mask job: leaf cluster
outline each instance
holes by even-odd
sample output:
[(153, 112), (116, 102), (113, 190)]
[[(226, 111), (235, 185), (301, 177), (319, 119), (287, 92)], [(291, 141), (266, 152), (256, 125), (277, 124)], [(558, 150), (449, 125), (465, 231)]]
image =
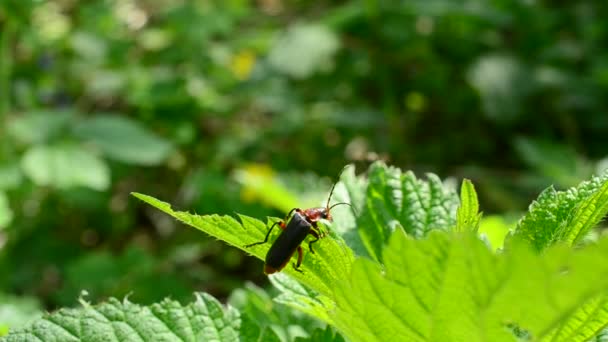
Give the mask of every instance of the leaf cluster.
[[(355, 176), (353, 169), (346, 169), (335, 191), (337, 200), (351, 200), (353, 207), (336, 208), (331, 234), (320, 243), (316, 254), (307, 254), (300, 273), (288, 267), (281, 273), (269, 277), (279, 293), (274, 300), (338, 329), (342, 336), (353, 341), (380, 341), (397, 340), (420, 341), (515, 341), (519, 338), (538, 341), (585, 341), (600, 335), (608, 320), (608, 240), (604, 239), (580, 247), (580, 236), (586, 234), (608, 212), (607, 175), (596, 177), (566, 191), (558, 192), (550, 188), (542, 193), (509, 237), (504, 249), (494, 252), (477, 234), (481, 214), (474, 187), (470, 181), (464, 180), (460, 194), (431, 174), (424, 180), (418, 179), (411, 173), (375, 162), (366, 178)], [(240, 300), (241, 312), (231, 306), (223, 307), (208, 295), (197, 295), (197, 301), (184, 307), (169, 300), (146, 308), (114, 300), (99, 306), (53, 313), (31, 325), (8, 335), (6, 341), (21, 341), (32, 334), (54, 337), (54, 329), (80, 337), (83, 332), (75, 328), (100, 315), (92, 329), (104, 330), (108, 319), (120, 322), (110, 334), (116, 339), (137, 334), (143, 340), (151, 340), (137, 326), (161, 324), (158, 331), (179, 336), (187, 326), (189, 336), (206, 333), (211, 339), (245, 341), (289, 339), (284, 330), (276, 329), (277, 318), (260, 319), (277, 313), (254, 303), (268, 301), (268, 296), (253, 287), (249, 287), (249, 300)], [(262, 260), (269, 246), (263, 245), (248, 249), (243, 246), (263, 238), (268, 224), (246, 216), (195, 215), (173, 210), (170, 205), (146, 195), (134, 194), (138, 198), (183, 222), (241, 249)], [(314, 340), (333, 341), (343, 338), (328, 330), (318, 330), (306, 336)], [(203, 322), (210, 319), (208, 324), (198, 330), (192, 320)], [(536, 236), (552, 238), (540, 245)]]

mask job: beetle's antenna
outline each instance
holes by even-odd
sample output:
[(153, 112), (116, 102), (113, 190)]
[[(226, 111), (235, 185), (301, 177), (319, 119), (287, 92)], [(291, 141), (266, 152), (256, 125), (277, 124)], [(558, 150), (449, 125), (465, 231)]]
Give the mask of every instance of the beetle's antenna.
[[(328, 210), (332, 209), (329, 206), (330, 201), (334, 190), (336, 185), (339, 181), (340, 177), (346, 168), (350, 166), (351, 165), (348, 165), (344, 166), (340, 173), (339, 172), (338, 178), (334, 184), (332, 185), (326, 206), (326, 209)], [(333, 209), (333, 206), (332, 207)]]
[(332, 186), (327, 202), (326, 207), (327, 210), (330, 210), (329, 204), (334, 190), (337, 183), (336, 181)]
[(358, 216), (357, 210), (355, 208), (352, 204), (344, 202), (340, 202), (340, 203), (333, 204), (332, 206), (327, 209), (330, 210), (335, 207), (339, 205), (346, 205), (350, 206), (353, 211), (355, 214), (355, 216)]

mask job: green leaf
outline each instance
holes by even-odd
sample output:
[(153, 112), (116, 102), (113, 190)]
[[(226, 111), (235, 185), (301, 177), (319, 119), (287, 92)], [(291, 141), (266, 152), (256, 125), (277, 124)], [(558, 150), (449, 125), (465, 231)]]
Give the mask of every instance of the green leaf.
[(562, 239), (571, 244), (581, 241), (592, 228), (599, 223), (602, 218), (608, 213), (608, 177), (600, 188), (586, 198), (577, 205), (572, 216), (568, 220), (566, 224), (566, 228), (562, 230), (563, 237)]
[(13, 212), (9, 205), (9, 201), (8, 198), (5, 193), (0, 191), (0, 231), (4, 228), (5, 228), (12, 222), (13, 216)]
[(16, 188), (21, 184), (23, 178), (17, 162), (12, 162), (10, 163), (4, 163), (0, 164), (0, 190), (8, 190)]
[(399, 169), (386, 166), (379, 162), (372, 165), (369, 172), (369, 182), (365, 207), (357, 224), (365, 229), (359, 229), (362, 240), (366, 246), (369, 253), (374, 260), (381, 260), (381, 249), (395, 230), (399, 229), (416, 238), (425, 237), (431, 230), (448, 230), (456, 225), (456, 212), (458, 204), (458, 196), (454, 190), (443, 185), (440, 179), (435, 174), (427, 174), (427, 181), (418, 180), (412, 172), (402, 173)]
[(573, 312), (559, 325), (549, 333), (543, 340), (549, 342), (568, 342), (587, 341), (594, 337), (598, 332), (608, 325), (608, 292), (597, 296), (593, 297), (580, 306)]
[(49, 141), (53, 138), (58, 136), (67, 125), (73, 116), (72, 112), (66, 111), (40, 111), (36, 112), (31, 112), (9, 120), (7, 127), (7, 132), (16, 140), (24, 144), (30, 144), (43, 143)]
[(308, 341), (315, 342), (345, 342), (345, 340), (340, 334), (335, 332), (329, 326), (324, 329), (317, 329), (313, 331), (312, 335), (308, 338), (303, 338), (299, 337), (294, 340), (297, 342), (304, 342)]
[[(272, 339), (279, 341), (291, 341), (297, 336), (307, 336), (309, 331), (316, 328), (325, 326), (321, 322), (308, 315), (272, 300), (269, 293), (258, 287), (252, 284), (247, 284), (245, 288), (235, 290), (231, 295), (228, 302), (235, 307), (241, 312), (243, 324), (251, 324), (251, 331), (246, 331), (249, 335), (243, 340), (248, 341), (265, 341)], [(245, 328), (242, 324), (241, 333), (245, 332)], [(282, 277), (288, 279), (288, 277), (280, 273)], [(277, 276), (274, 274), (271, 279)], [(250, 319), (252, 322), (245, 322)]]
[(463, 232), (468, 231), (477, 232), (482, 213), (479, 213), (479, 206), (476, 191), (471, 181), (465, 178), (462, 183), (460, 198), (460, 205), (457, 211), (457, 215), (456, 232)]
[(308, 77), (331, 64), (332, 57), (337, 51), (339, 47), (339, 41), (337, 37), (334, 33), (323, 26), (310, 24), (296, 24), (288, 29), (284, 35), (278, 39), (269, 56), (269, 63), (277, 70), (287, 75), (300, 79)]
[(497, 122), (511, 122), (521, 115), (525, 97), (529, 94), (534, 84), (530, 81), (530, 70), (517, 59), (512, 56), (495, 54), (479, 56), (467, 72), (467, 78), (472, 87), (476, 89), (480, 96), (485, 116)]
[(553, 141), (546, 141), (521, 137), (519, 137), (513, 142), (517, 152), (524, 161), (544, 176), (561, 185), (566, 186), (572, 186), (577, 184), (581, 178), (588, 178), (591, 174), (591, 166), (583, 160), (571, 146), (567, 145), (562, 145)]
[[(196, 215), (179, 211), (173, 211), (169, 204), (143, 194), (133, 193), (134, 196), (184, 223), (207, 233), (262, 260), (264, 260), (271, 243), (280, 232), (274, 231), (269, 240), (269, 243), (248, 248), (243, 246), (256, 242), (263, 241), (269, 226), (261, 221), (244, 215), (239, 215), (240, 222), (230, 216), (208, 215)], [(305, 255), (302, 267), (303, 273), (298, 272), (288, 265), (283, 271), (323, 296), (329, 296), (335, 283), (349, 273), (354, 257), (351, 250), (345, 246), (344, 241), (338, 236), (331, 236), (323, 239), (315, 245), (315, 254), (310, 253), (305, 248)]]
[(608, 340), (608, 328), (606, 328), (603, 330), (593, 338), (588, 341), (589, 342), (607, 342)]
[(581, 183), (577, 186), (566, 191), (557, 191), (552, 187), (546, 188), (530, 206), (526, 214), (518, 223), (512, 237), (516, 239), (523, 239), (531, 243), (537, 250), (541, 250), (559, 241), (575, 242), (581, 239), (585, 233), (595, 225), (608, 208), (606, 204), (606, 183), (608, 179), (608, 170), (603, 175)]
[(280, 181), (274, 171), (268, 165), (251, 164), (235, 171), (235, 178), (243, 187), (243, 197), (259, 199), (264, 204), (278, 209), (287, 212), (293, 208), (298, 206), (298, 200)]
[(51, 186), (58, 188), (69, 188), (78, 186), (82, 186), (97, 190), (103, 190), (107, 189), (110, 183), (110, 172), (105, 162), (83, 147), (73, 144), (60, 144), (51, 146), (38, 145), (34, 146), (26, 152), (21, 161), (21, 165), (24, 172), (36, 185)]
[(84, 303), (81, 309), (63, 309), (45, 316), (26, 327), (12, 331), (0, 341), (5, 342), (54, 341), (62, 342), (77, 341), (85, 341), (89, 342), (102, 341), (239, 341), (240, 315), (234, 308), (222, 306), (216, 299), (206, 293), (196, 293), (195, 301), (185, 306), (176, 301), (167, 299), (147, 307), (132, 303), (126, 299), (122, 301), (112, 298), (107, 302), (94, 306)]
[(164, 139), (149, 131), (138, 123), (122, 116), (112, 115), (97, 115), (75, 126), (74, 131), (76, 135), (98, 147), (102, 152), (110, 158), (130, 164), (143, 165), (157, 165), (163, 162), (169, 155), (173, 149), (170, 143)]
[(545, 339), (585, 302), (605, 293), (608, 286), (608, 240), (603, 240), (597, 245), (575, 250), (562, 245), (549, 248), (540, 255), (522, 243), (515, 243), (503, 254), (495, 255), (473, 234), (460, 235), (435, 232), (422, 240), (413, 240), (397, 230), (384, 252), (384, 267), (365, 259), (358, 259), (353, 266), (350, 280), (335, 285), (336, 312), (333, 317), (338, 328), (351, 340), (365, 341), (369, 340), (386, 341), (398, 339), (409, 341), (515, 341), (514, 337), (506, 326), (514, 323), (537, 340)]
[(303, 286), (293, 279), (283, 274), (277, 274), (269, 277), (270, 281), (274, 287), (281, 291), (281, 294), (275, 298), (275, 301), (298, 310), (329, 324), (334, 324), (328, 312), (333, 310), (334, 303), (330, 298), (319, 294)]

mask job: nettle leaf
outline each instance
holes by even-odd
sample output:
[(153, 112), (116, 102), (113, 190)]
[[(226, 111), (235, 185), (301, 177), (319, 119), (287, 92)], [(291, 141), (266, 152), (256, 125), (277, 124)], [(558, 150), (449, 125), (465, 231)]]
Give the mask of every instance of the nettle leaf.
[(587, 341), (594, 337), (598, 332), (608, 325), (608, 292), (597, 296), (593, 297), (587, 301), (576, 310), (569, 315), (565, 320), (543, 338), (543, 341), (551, 342), (558, 341), (571, 342), (582, 341)]
[(581, 183), (577, 186), (566, 191), (556, 191), (552, 186), (544, 190), (530, 206), (528, 213), (520, 220), (512, 237), (518, 239), (523, 239), (531, 243), (537, 250), (541, 250), (559, 241), (566, 241), (572, 244), (581, 240), (590, 229), (597, 224), (608, 211), (608, 170), (603, 175)]
[[(262, 260), (264, 260), (272, 241), (277, 237), (281, 230), (273, 231), (268, 243), (247, 248), (243, 246), (256, 242), (263, 241), (270, 225), (256, 219), (243, 215), (239, 215), (240, 222), (231, 216), (209, 215), (198, 215), (172, 210), (169, 204), (143, 194), (133, 193), (134, 196), (184, 223), (207, 233)], [(306, 248), (302, 267), (303, 273), (298, 272), (288, 265), (283, 271), (323, 296), (329, 296), (332, 292), (332, 286), (350, 272), (350, 267), (354, 260), (354, 255), (339, 236), (333, 235), (325, 238), (315, 245), (315, 254), (310, 253)]]
[(556, 334), (555, 329), (563, 325), (569, 315), (579, 312), (580, 303), (587, 303), (593, 307), (590, 299), (604, 294), (608, 286), (608, 240), (601, 240), (599, 244), (575, 250), (562, 245), (549, 248), (541, 256), (522, 243), (515, 243), (503, 254), (493, 254), (485, 244), (472, 234), (460, 234), (433, 232), (426, 239), (415, 240), (398, 231), (393, 234), (388, 247), (383, 251), (384, 267), (368, 259), (358, 259), (353, 266), (350, 280), (335, 285), (336, 312), (333, 317), (338, 328), (350, 339), (364, 341), (371, 340), (386, 341), (395, 340), (420, 341), (514, 341), (513, 326), (520, 328), (534, 339), (542, 340)]
[(479, 206), (476, 191), (471, 181), (467, 179), (464, 179), (461, 186), (460, 203), (457, 212), (457, 216), (456, 231), (461, 232), (469, 231), (473, 232), (477, 232), (481, 218), (481, 213), (479, 213)]
[(589, 342), (607, 342), (608, 340), (608, 326), (593, 338), (588, 341)]
[(340, 334), (335, 332), (328, 326), (325, 330), (320, 329), (316, 329), (309, 338), (303, 338), (299, 337), (294, 340), (297, 342), (304, 342), (308, 341), (315, 342), (345, 342), (345, 340)]
[[(298, 336), (309, 336), (311, 331), (318, 327), (324, 327), (324, 324), (310, 316), (279, 303), (271, 298), (271, 294), (263, 289), (253, 284), (247, 283), (244, 288), (236, 289), (230, 296), (228, 303), (240, 311), (242, 321), (241, 336), (243, 341), (266, 341), (270, 340), (285, 341), (291, 341)], [(244, 324), (250, 324), (250, 329), (245, 331)], [(290, 278), (281, 273), (278, 273), (283, 277), (288, 279)], [(247, 332), (247, 336), (243, 336), (244, 332)], [(294, 279), (290, 281), (297, 283)]]
[(231, 307), (225, 307), (210, 295), (197, 292), (195, 301), (185, 306), (176, 301), (167, 299), (151, 306), (143, 306), (129, 302), (126, 298), (123, 302), (113, 298), (104, 303), (94, 306), (84, 303), (81, 309), (64, 309), (45, 315), (28, 326), (11, 332), (0, 341), (5, 342), (55, 341), (59, 342), (80, 341), (94, 342), (131, 341), (239, 341), (241, 322), (239, 312)]
[(456, 225), (456, 212), (458, 205), (458, 196), (454, 189), (446, 187), (435, 174), (427, 174), (427, 181), (417, 179), (412, 172), (402, 173), (398, 168), (388, 167), (381, 163), (374, 163), (371, 167), (369, 173), (369, 181), (364, 209), (358, 221), (358, 225), (366, 228), (359, 230), (362, 240), (366, 246), (369, 253), (374, 260), (381, 260), (381, 250), (395, 230), (399, 229), (416, 238), (425, 237), (431, 230), (448, 230)]
[(332, 311), (335, 304), (329, 297), (321, 295), (305, 287), (293, 279), (283, 274), (272, 274), (269, 278), (274, 287), (281, 291), (281, 294), (274, 298), (275, 301), (296, 309), (329, 324), (334, 324), (328, 312)]

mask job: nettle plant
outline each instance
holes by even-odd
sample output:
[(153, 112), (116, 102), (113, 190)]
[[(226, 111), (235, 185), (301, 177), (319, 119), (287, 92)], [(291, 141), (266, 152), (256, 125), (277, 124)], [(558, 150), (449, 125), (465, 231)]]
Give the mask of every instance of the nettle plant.
[[(80, 309), (64, 309), (48, 314), (26, 327), (12, 331), (2, 341), (261, 341), (529, 341), (585, 341), (602, 339), (602, 331), (608, 324), (608, 239), (589, 238), (591, 231), (608, 212), (608, 171), (564, 192), (548, 187), (530, 207), (504, 241), (503, 247), (495, 251), (477, 231), (481, 216), (472, 182), (464, 179), (459, 194), (431, 173), (424, 180), (417, 179), (414, 174), (377, 163), (372, 165), (366, 177), (356, 176), (352, 167), (345, 171), (336, 187), (333, 201), (352, 203), (353, 207), (341, 206), (332, 212), (335, 221), (326, 224), (330, 234), (315, 245), (316, 254), (306, 254), (300, 273), (290, 267), (269, 277), (278, 294), (271, 299), (269, 293), (251, 284), (236, 292), (225, 306), (206, 293), (196, 293), (194, 301), (186, 306), (170, 299), (147, 307), (113, 299), (98, 305), (83, 304)], [(172, 210), (170, 205), (144, 194), (133, 194), (137, 198), (194, 227), (264, 260), (270, 244), (260, 245), (248, 249), (244, 246), (263, 239), (274, 217), (267, 222), (242, 215), (237, 217), (212, 215), (201, 216)], [(273, 232), (272, 242), (280, 232)]]

